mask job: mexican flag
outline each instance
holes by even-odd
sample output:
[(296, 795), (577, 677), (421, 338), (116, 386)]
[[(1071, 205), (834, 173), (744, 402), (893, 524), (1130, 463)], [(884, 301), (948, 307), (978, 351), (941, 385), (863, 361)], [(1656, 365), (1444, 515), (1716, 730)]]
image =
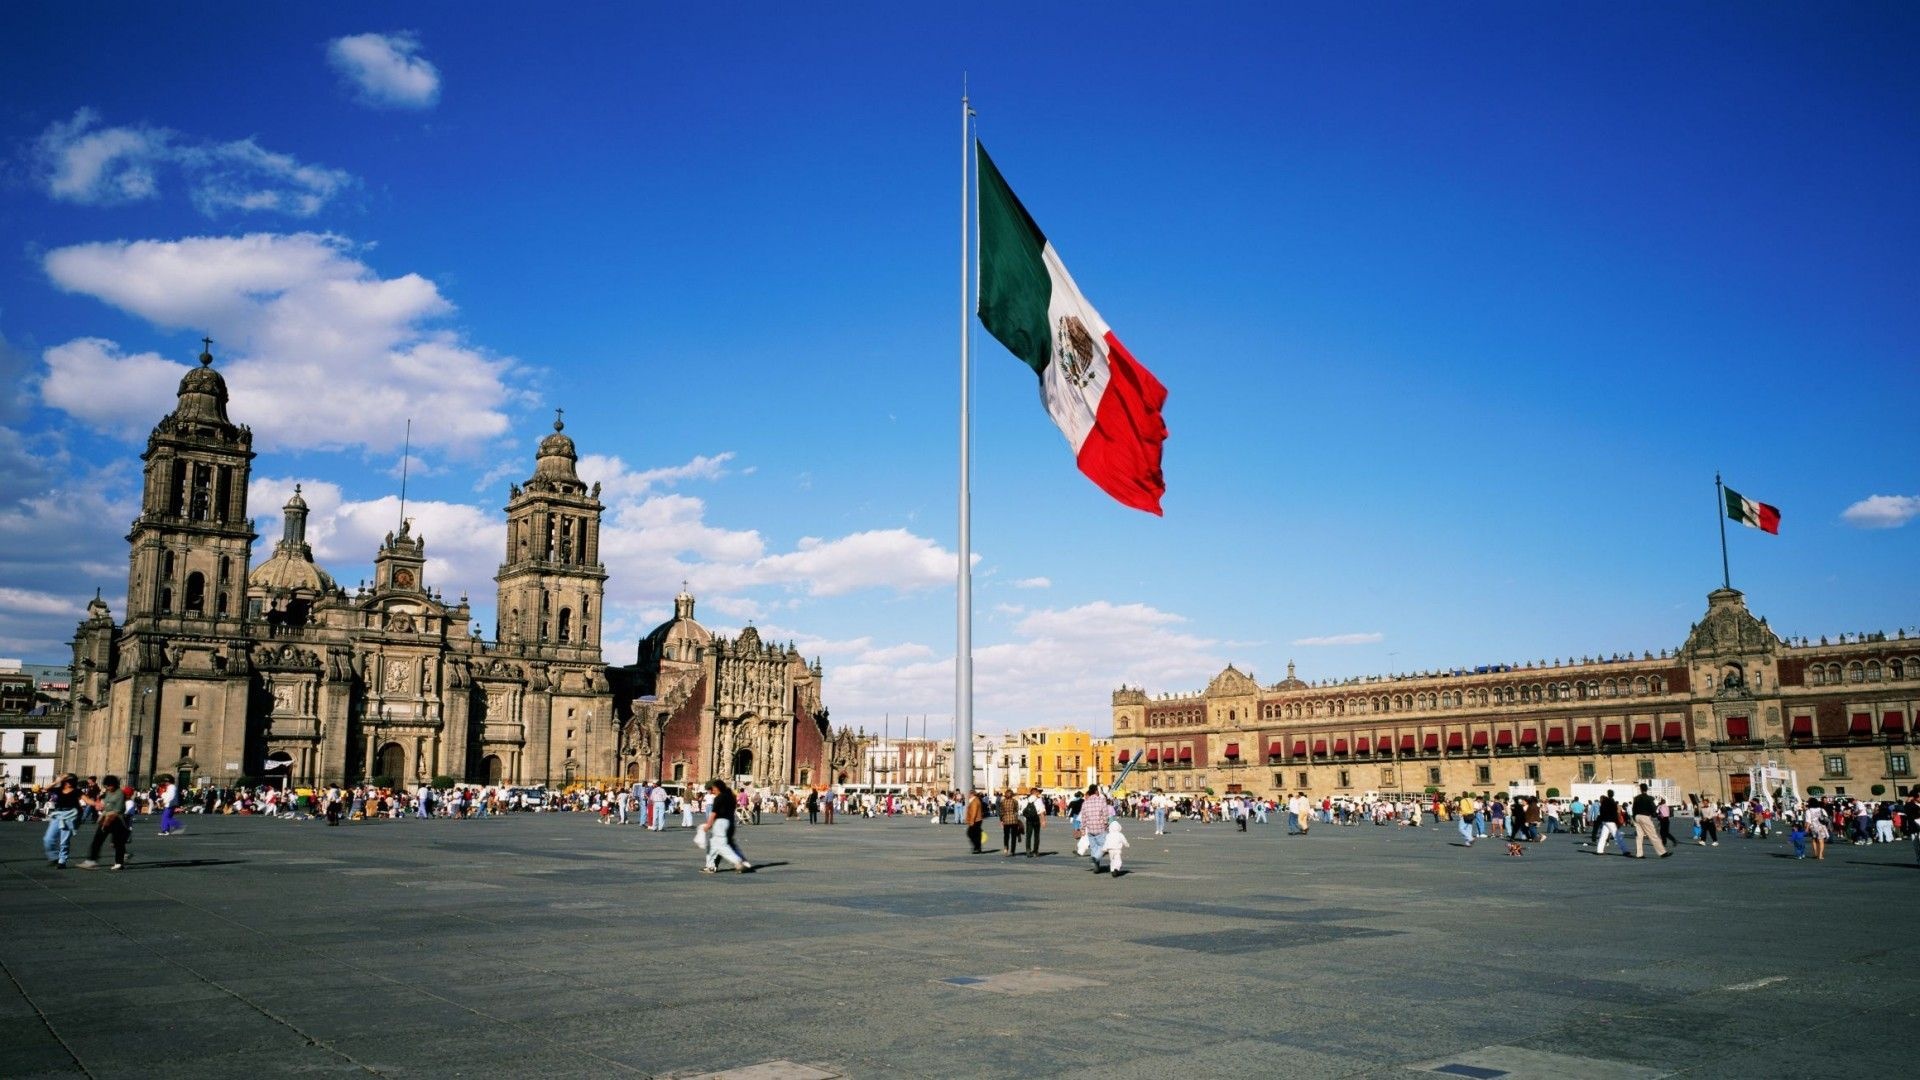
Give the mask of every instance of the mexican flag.
[(978, 148), (979, 237), (979, 318), (991, 334), (1037, 373), (1043, 404), (1073, 449), (1079, 469), (1119, 503), (1160, 516), (1165, 485), (1161, 469), (1161, 447), (1168, 433), (1160, 412), (1167, 392), (1154, 376), (1131, 355), (1081, 293), (1056, 251), (1002, 178), (983, 148)]
[(1776, 507), (1745, 498), (1730, 488), (1724, 488), (1727, 516), (1732, 520), (1777, 536), (1779, 530), (1780, 512)]

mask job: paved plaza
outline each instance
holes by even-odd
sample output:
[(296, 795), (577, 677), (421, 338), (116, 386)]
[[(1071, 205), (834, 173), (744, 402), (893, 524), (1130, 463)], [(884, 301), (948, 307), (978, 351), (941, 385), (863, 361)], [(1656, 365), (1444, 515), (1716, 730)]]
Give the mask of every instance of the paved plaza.
[(703, 876), (689, 832), (602, 826), (588, 814), (518, 815), (482, 821), (387, 821), (340, 826), (260, 818), (190, 818), (186, 835), (163, 840), (143, 821), (126, 872), (55, 870), (40, 857), (38, 825), (0, 830), (0, 1075), (129, 1077), (402, 1076), (1101, 1077), (1893, 1076), (1911, 1072), (1915, 1029), (1913, 901), (1920, 877), (1910, 846), (1834, 847), (1825, 863), (1795, 862), (1784, 840), (1685, 847), (1666, 861), (1583, 855), (1562, 835), (1513, 858), (1489, 841), (1464, 849), (1453, 830), (1319, 826), (1304, 840), (1267, 827), (1176, 825), (1164, 840), (1136, 823), (1126, 876), (1093, 875), (1056, 824), (1039, 860), (967, 854), (961, 828), (914, 819), (749, 826), (742, 845), (760, 872)]

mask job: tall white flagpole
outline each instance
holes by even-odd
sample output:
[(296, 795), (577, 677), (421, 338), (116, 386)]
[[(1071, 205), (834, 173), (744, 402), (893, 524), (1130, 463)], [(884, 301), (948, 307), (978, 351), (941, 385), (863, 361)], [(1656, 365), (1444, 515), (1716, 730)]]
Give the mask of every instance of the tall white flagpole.
[(956, 677), (956, 707), (954, 777), (955, 789), (963, 793), (973, 791), (970, 520), (970, 374), (969, 335), (971, 270), (969, 220), (972, 153), (970, 120), (972, 113), (965, 90), (963, 77), (962, 120), (962, 166), (960, 248), (960, 319), (959, 323), (960, 371), (959, 460)]

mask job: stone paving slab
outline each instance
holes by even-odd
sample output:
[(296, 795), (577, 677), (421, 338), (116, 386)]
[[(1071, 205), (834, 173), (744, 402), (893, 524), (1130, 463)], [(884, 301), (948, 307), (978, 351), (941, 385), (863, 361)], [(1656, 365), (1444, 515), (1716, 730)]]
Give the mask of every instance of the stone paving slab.
[(1784, 858), (1785, 842), (1736, 841), (1658, 861), (1594, 857), (1559, 837), (1510, 859), (1498, 845), (1455, 846), (1448, 831), (1320, 827), (1309, 840), (1182, 823), (1164, 837), (1139, 836), (1123, 877), (1092, 873), (1071, 853), (1033, 859), (967, 854), (962, 830), (915, 819), (747, 827), (742, 842), (760, 873), (701, 876), (688, 832), (600, 826), (586, 815), (536, 815), (460, 822), (403, 820), (339, 826), (274, 819), (195, 818), (180, 838), (137, 837), (126, 873), (54, 871), (38, 855), (38, 828), (0, 827), (0, 1076), (787, 1077), (1222, 1077), (1619, 1076), (1903, 1075), (1916, 1014), (1908, 984), (1920, 946), (1897, 920), (1859, 915), (1907, 911), (1920, 876), (1909, 847), (1835, 847), (1824, 865)]

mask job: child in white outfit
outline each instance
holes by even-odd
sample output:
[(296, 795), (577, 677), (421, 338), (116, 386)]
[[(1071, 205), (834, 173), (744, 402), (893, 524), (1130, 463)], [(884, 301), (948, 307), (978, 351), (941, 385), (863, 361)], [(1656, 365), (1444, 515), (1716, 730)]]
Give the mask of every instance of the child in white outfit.
[(1113, 875), (1118, 876), (1122, 871), (1124, 850), (1129, 846), (1129, 842), (1123, 833), (1120, 820), (1116, 818), (1109, 823), (1105, 850)]

